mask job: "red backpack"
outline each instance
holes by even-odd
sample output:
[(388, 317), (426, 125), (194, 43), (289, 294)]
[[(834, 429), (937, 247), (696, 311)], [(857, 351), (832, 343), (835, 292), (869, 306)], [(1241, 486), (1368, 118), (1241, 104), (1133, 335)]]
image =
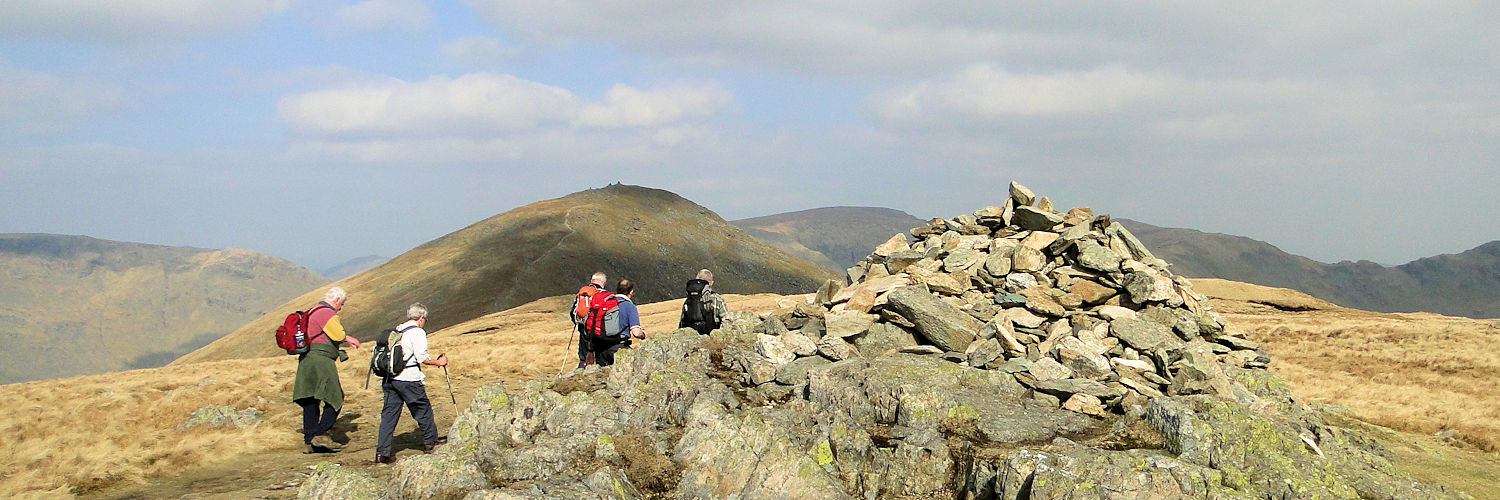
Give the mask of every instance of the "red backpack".
[(587, 315), (584, 322), (585, 330), (591, 337), (600, 338), (619, 338), (621, 330), (618, 315), (618, 309), (619, 300), (611, 293), (596, 293), (590, 297)]
[[(287, 315), (284, 320), (282, 325), (276, 329), (275, 336), (277, 346), (286, 350), (288, 355), (299, 355), (307, 352), (312, 339), (307, 337), (307, 332), (309, 328), (309, 322), (312, 312), (320, 308), (327, 308), (327, 306), (320, 304), (306, 311), (296, 311)], [(318, 336), (324, 335), (321, 331)]]

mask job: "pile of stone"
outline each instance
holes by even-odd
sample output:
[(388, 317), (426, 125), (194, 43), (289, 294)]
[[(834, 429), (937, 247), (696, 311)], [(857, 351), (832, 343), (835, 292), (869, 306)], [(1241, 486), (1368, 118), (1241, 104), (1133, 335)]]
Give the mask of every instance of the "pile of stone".
[(1033, 392), (1033, 398), (1087, 414), (1117, 413), (1147, 399), (1167, 395), (1208, 394), (1234, 400), (1234, 386), (1225, 375), (1224, 365), (1263, 370), (1270, 360), (1255, 342), (1223, 334), (1223, 322), (1185, 278), (1177, 277), (1121, 224), (1083, 207), (1058, 213), (1046, 197), (1039, 198), (1023, 186), (1012, 182), (1005, 204), (949, 219), (935, 219), (911, 231), (914, 244), (898, 233), (849, 271), (846, 284), (826, 283), (811, 304), (797, 304), (753, 328), (761, 335), (756, 347), (764, 361), (747, 367), (752, 383), (802, 384), (807, 370), (822, 364), (816, 357), (837, 361), (855, 356), (874, 357), (894, 352), (931, 355), (976, 368), (1008, 372)]

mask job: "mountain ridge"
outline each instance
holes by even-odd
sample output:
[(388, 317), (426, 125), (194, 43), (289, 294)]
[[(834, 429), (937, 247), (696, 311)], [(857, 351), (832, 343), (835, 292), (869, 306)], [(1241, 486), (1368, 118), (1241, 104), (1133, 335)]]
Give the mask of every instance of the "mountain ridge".
[[(840, 206), (810, 209), (737, 220), (731, 223), (784, 250), (834, 270), (842, 271), (862, 259), (870, 249), (890, 239), (894, 234), (903, 233), (914, 227), (921, 225), (924, 221), (900, 210), (878, 207)], [(900, 228), (892, 233), (891, 228)]]
[[(1430, 312), (1474, 318), (1500, 318), (1500, 302), (1492, 299), (1500, 294), (1500, 241), (1493, 241), (1462, 252), (1421, 258), (1400, 265), (1386, 266), (1366, 260), (1325, 263), (1286, 252), (1270, 243), (1243, 236), (1158, 226), (1119, 217), (1121, 223), (1169, 263), (1177, 274), (1194, 278), (1216, 278), (1297, 290), (1344, 306), (1379, 312)], [(814, 231), (798, 231), (797, 227), (824, 226), (835, 223), (834, 212), (846, 217), (852, 211), (869, 210), (874, 214), (898, 210), (876, 207), (832, 207), (783, 213), (734, 221), (753, 235), (789, 251), (813, 254), (805, 258), (831, 269), (842, 270), (848, 266), (819, 251)], [(909, 234), (911, 220), (893, 220), (864, 229), (863, 245), (868, 249), (897, 233)]]
[(0, 334), (11, 341), (0, 367), (0, 383), (6, 383), (159, 366), (208, 343), (289, 297), (327, 282), (320, 276), (287, 260), (244, 249), (204, 249), (107, 240), (85, 236), (29, 233), (0, 235)]
[[(681, 297), (680, 286), (702, 267), (714, 270), (717, 290), (723, 293), (793, 292), (813, 288), (836, 274), (773, 248), (729, 224), (712, 211), (666, 190), (617, 184), (528, 204), (474, 223), (416, 247), (376, 267), (337, 282), (351, 294), (342, 316), (346, 330), (362, 340), (399, 322), (407, 304), (420, 301), (428, 306), (430, 329), (435, 330), (549, 296), (571, 294), (597, 270), (608, 273), (612, 284), (624, 277), (636, 281), (638, 304)], [(321, 298), (326, 286), (309, 292), (248, 323), (224, 338), (179, 359), (178, 364), (206, 360), (276, 355), (280, 352), (265, 337), (286, 313), (311, 306)]]

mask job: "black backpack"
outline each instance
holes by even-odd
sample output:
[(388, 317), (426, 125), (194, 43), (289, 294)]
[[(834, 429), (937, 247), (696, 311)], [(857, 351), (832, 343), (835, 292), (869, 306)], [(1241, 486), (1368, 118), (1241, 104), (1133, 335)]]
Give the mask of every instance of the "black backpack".
[(401, 338), (405, 331), (416, 327), (414, 325), (400, 330), (389, 329), (385, 331), (378, 337), (373, 351), (369, 369), (371, 374), (387, 379), (397, 376), (406, 368), (414, 365), (407, 364), (405, 354), (400, 343)]
[(707, 281), (695, 278), (687, 282), (686, 287), (687, 297), (684, 303), (683, 315), (679, 327), (692, 327), (701, 334), (708, 334), (712, 329), (717, 327), (718, 319), (714, 317), (715, 314), (710, 305), (704, 303), (704, 295), (708, 285)]

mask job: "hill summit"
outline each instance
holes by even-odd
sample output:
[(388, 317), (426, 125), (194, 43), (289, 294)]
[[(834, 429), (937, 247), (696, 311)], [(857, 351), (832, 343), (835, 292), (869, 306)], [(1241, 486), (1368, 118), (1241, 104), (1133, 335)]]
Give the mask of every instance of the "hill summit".
[(1014, 183), (1004, 205), (949, 219), (935, 219), (913, 231), (915, 246), (898, 234), (851, 270), (847, 288), (829, 281), (810, 300), (790, 300), (766, 316), (740, 311), (708, 336), (685, 329), (649, 339), (619, 355), (614, 367), (590, 367), (513, 393), (500, 384), (480, 388), (449, 431), (450, 443), (433, 454), (404, 458), (382, 479), (334, 465), (323, 465), (301, 486), (301, 498), (343, 498), (370, 494), (402, 498), (1372, 498), (1463, 498), (1458, 494), (1400, 477), (1375, 440), (1323, 420), (1323, 414), (1298, 400), (1267, 369), (1270, 358), (1252, 341), (1224, 334), (1222, 321), (1196, 292), (1111, 218), (1080, 208), (1061, 213)]
[[(489, 218), (415, 248), (376, 267), (339, 281), (351, 297), (341, 316), (348, 331), (363, 340), (400, 322), (409, 303), (424, 302), (431, 312), (428, 329), (432, 331), (541, 298), (574, 293), (596, 271), (607, 272), (612, 284), (623, 277), (637, 282), (636, 302), (647, 303), (685, 296), (682, 284), (701, 268), (714, 270), (717, 290), (723, 293), (788, 293), (812, 288), (832, 275), (829, 271), (787, 254), (747, 235), (708, 209), (665, 190), (616, 184), (523, 206)], [(242, 327), (222, 339), (179, 359), (179, 363), (281, 354), (268, 337), (286, 314), (315, 305), (327, 287), (306, 293)]]

